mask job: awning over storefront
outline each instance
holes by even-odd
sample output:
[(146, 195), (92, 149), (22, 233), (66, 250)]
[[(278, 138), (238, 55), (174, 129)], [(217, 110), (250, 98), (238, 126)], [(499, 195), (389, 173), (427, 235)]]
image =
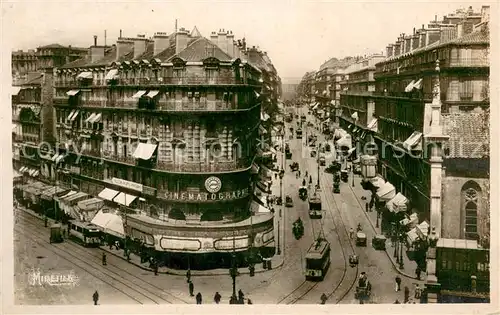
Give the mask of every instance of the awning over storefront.
[(11, 92), (12, 96), (16, 96), (18, 95), (22, 88), (17, 86), (14, 86), (11, 88)]
[(73, 96), (77, 95), (80, 91), (81, 90), (71, 90), (65, 93), (69, 96)]
[(387, 182), (381, 187), (380, 187), (376, 193), (377, 197), (382, 201), (388, 201), (395, 197), (396, 195), (396, 190), (394, 186), (389, 182)]
[(368, 129), (372, 131), (375, 131), (376, 132), (378, 128), (378, 120), (375, 118), (370, 121), (370, 122), (367, 126)]
[(253, 163), (251, 169), (251, 173), (254, 174), (258, 174), (259, 172), (260, 167), (255, 163)]
[(423, 80), (422, 78), (418, 80), (418, 81), (414, 83), (413, 88), (416, 89), (420, 89), (422, 88), (422, 84)]
[(151, 90), (151, 92), (150, 90), (146, 96), (147, 97), (153, 98), (154, 97), (158, 95), (159, 93), (159, 91), (157, 90)]
[(360, 117), (358, 117), (358, 112), (354, 112), (351, 116), (351, 119), (352, 117), (355, 121), (356, 120)]
[(424, 221), (417, 225), (417, 229), (421, 232), (424, 237), (428, 236), (429, 228), (429, 223), (426, 221)]
[(48, 189), (43, 191), (41, 197), (47, 200), (51, 200), (53, 197), (55, 195), (63, 192), (68, 190), (60, 187), (52, 187)]
[(62, 196), (61, 196), (57, 199), (62, 200), (71, 196), (77, 193), (78, 192), (71, 190), (73, 191), (70, 191), (66, 194)]
[(88, 123), (92, 120), (97, 116), (97, 113), (92, 113), (86, 120), (85, 118), (85, 123)]
[(116, 196), (119, 192), (115, 190), (108, 188), (104, 188), (98, 195), (98, 197), (109, 201), (112, 201), (115, 196), (116, 198)]
[(387, 209), (392, 212), (396, 213), (403, 212), (407, 210), (408, 199), (402, 194), (401, 193), (397, 193), (395, 197), (388, 201), (386, 204)]
[(128, 207), (137, 197), (137, 196), (126, 194), (122, 192), (115, 197), (114, 197), (113, 201), (117, 203)]
[(269, 194), (269, 190), (266, 183), (261, 181), (257, 181), (256, 184), (257, 188), (258, 188), (263, 192), (267, 194), (268, 192)]
[(261, 120), (263, 121), (267, 121), (270, 117), (267, 113), (261, 112)]
[(379, 175), (370, 179), (370, 181), (373, 187), (377, 188), (375, 189), (380, 189), (381, 187), (385, 185), (386, 181)]
[(73, 121), (74, 121), (79, 114), (81, 112), (78, 110), (74, 110), (76, 111), (72, 112), (68, 118), (68, 120)]
[(139, 143), (136, 149), (133, 154), (134, 158), (139, 159), (147, 160), (151, 159), (151, 158), (157, 147), (157, 145), (153, 144), (143, 143)]
[(109, 71), (108, 72), (105, 77), (105, 80), (114, 80), (118, 78), (118, 69), (112, 69)]
[(412, 80), (405, 88), (405, 92), (411, 92), (413, 89), (415, 82), (415, 80)]
[(416, 228), (412, 228), (407, 234), (407, 238), (408, 242), (410, 245), (416, 241), (419, 237), (417, 233)]
[(100, 122), (101, 118), (102, 118), (102, 114), (101, 113), (92, 114), (94, 115), (91, 120), (90, 118), (88, 121), (90, 123), (96, 123)]
[(259, 125), (259, 132), (262, 136), (263, 135), (267, 134), (267, 130), (261, 125)]
[(66, 203), (72, 203), (78, 201), (82, 198), (89, 196), (89, 195), (83, 192), (77, 192), (77, 193), (67, 197), (62, 200)]
[(350, 137), (351, 136), (345, 135), (342, 138), (336, 141), (336, 145), (339, 147), (343, 146), (351, 148), (352, 146), (352, 141)]
[(134, 98), (139, 98), (143, 96), (146, 92), (147, 91), (141, 90), (137, 92), (131, 97)]
[(266, 207), (258, 203), (259, 202), (252, 201), (251, 204), (251, 211), (254, 213), (270, 213), (271, 211)]
[(100, 210), (94, 217), (91, 222), (93, 224), (102, 228), (104, 233), (110, 234), (117, 237), (122, 238), (126, 237), (125, 236), (122, 216), (109, 210)]
[(78, 201), (77, 205), (80, 209), (84, 211), (88, 211), (95, 210), (101, 208), (104, 204), (103, 200), (99, 198), (93, 198), (82, 201)]
[(78, 74), (76, 78), (79, 79), (92, 79), (93, 77), (92, 72), (80, 72), (82, 73)]
[(417, 131), (414, 131), (411, 136), (403, 143), (403, 147), (408, 150), (410, 150), (421, 149), (421, 145), (419, 146), (417, 145), (421, 144), (422, 133)]

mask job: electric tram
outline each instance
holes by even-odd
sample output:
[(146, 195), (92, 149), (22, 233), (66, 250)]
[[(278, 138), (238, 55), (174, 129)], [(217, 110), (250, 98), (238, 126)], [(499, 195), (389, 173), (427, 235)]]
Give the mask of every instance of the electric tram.
[(305, 258), (306, 263), (304, 268), (306, 268), (305, 273), (306, 280), (311, 281), (317, 280), (322, 281), (324, 278), (329, 268), (331, 262), (330, 259), (330, 251), (331, 253), (330, 244), (325, 239), (319, 238), (311, 245), (308, 251)]
[(69, 234), (72, 239), (82, 244), (86, 247), (97, 247), (101, 245), (101, 237), (102, 233), (99, 227), (93, 224), (86, 222), (81, 222), (73, 220), (70, 220), (68, 224), (69, 230)]
[(309, 201), (308, 199), (309, 205), (309, 217), (312, 219), (321, 219), (322, 217), (322, 205), (320, 196), (317, 194), (315, 194), (311, 196), (309, 196)]

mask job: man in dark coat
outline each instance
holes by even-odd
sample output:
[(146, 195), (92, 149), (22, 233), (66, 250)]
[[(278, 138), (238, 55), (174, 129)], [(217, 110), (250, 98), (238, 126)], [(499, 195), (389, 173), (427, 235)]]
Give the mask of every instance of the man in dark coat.
[(404, 292), (404, 303), (408, 303), (410, 294), (410, 291), (408, 287), (406, 286), (405, 285)]
[(107, 260), (106, 255), (104, 252), (102, 255), (102, 263), (103, 265), (107, 265)]
[(416, 270), (415, 272), (418, 280), (421, 280), (421, 269), (417, 266)]
[(216, 304), (219, 304), (221, 300), (221, 294), (220, 296), (219, 292), (216, 292), (214, 296), (214, 300)]
[(202, 304), (202, 296), (200, 292), (198, 292), (196, 296), (196, 303), (198, 304)]
[(190, 280), (189, 282), (189, 290), (190, 296), (194, 296), (194, 285)]
[(396, 276), (395, 280), (396, 286), (396, 290), (395, 290), (396, 292), (400, 291), (401, 282), (401, 278), (398, 276)]
[(97, 291), (98, 290), (96, 290), (93, 295), (94, 306), (95, 305), (97, 305), (99, 297), (99, 295)]

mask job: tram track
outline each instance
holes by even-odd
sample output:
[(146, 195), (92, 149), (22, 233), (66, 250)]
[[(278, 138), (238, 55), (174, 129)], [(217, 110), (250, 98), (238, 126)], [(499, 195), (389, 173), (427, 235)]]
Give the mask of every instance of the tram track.
[[(188, 304), (185, 300), (179, 298), (159, 287), (150, 283), (126, 270), (115, 265), (109, 264), (105, 268), (100, 264), (92, 260), (87, 260), (84, 258), (90, 256), (95, 258), (99, 261), (101, 258), (100, 250), (93, 250), (89, 248), (85, 248), (78, 244), (73, 242), (65, 242), (61, 244), (51, 244), (45, 239), (26, 233), (20, 226), (15, 226), (15, 230), (22, 235), (64, 259), (74, 264), (132, 299), (141, 304), (168, 304), (179, 303)], [(23, 217), (22, 224), (28, 225), (34, 227), (30, 230), (35, 231), (40, 235), (46, 235), (47, 231), (38, 224), (39, 218), (34, 217), (27, 213), (21, 211)]]

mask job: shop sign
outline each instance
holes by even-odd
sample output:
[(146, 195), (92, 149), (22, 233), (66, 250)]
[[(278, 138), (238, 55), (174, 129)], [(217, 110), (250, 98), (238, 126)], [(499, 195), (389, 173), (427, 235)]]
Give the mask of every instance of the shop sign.
[(112, 178), (111, 182), (116, 185), (130, 189), (142, 192), (143, 190), (143, 185), (141, 184), (125, 180), (118, 178)]
[(200, 193), (192, 192), (165, 192), (164, 197), (165, 199), (175, 201), (210, 201), (233, 200), (238, 199), (246, 197), (249, 193), (249, 188), (242, 189), (233, 191), (213, 193), (199, 192)]
[(225, 250), (242, 249), (246, 249), (249, 245), (249, 241), (248, 237), (244, 237), (246, 238), (232, 239), (234, 238), (226, 239), (220, 239), (215, 241), (214, 244), (214, 248), (217, 250)]

